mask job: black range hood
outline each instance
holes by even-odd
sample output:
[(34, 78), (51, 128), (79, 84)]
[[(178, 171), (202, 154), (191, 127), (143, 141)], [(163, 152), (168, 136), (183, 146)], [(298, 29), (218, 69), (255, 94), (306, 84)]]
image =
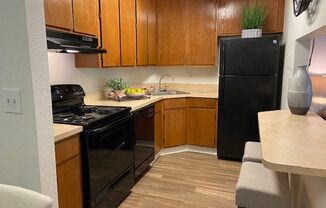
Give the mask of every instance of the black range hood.
[(49, 52), (66, 53), (72, 53), (93, 54), (106, 53), (106, 50), (102, 49), (98, 49), (98, 39), (94, 37), (84, 36), (81, 35), (64, 32), (48, 29), (46, 30), (47, 40), (47, 47)]

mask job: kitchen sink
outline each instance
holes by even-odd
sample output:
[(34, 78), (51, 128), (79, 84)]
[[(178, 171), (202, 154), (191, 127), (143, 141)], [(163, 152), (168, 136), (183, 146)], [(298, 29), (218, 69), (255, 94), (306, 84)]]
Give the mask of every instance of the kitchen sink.
[(151, 93), (151, 94), (155, 96), (156, 95), (170, 95), (185, 94), (190, 94), (190, 93), (182, 91), (174, 90), (165, 90), (161, 91), (155, 91)]

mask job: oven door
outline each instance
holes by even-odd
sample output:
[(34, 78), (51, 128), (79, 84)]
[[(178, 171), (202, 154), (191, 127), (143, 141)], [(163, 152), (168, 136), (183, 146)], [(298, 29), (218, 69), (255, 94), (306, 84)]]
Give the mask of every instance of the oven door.
[(115, 122), (107, 124), (107, 125), (85, 131), (82, 140), (82, 156), (84, 195), (85, 203), (88, 205), (105, 189), (116, 181), (133, 163), (133, 122), (132, 115), (129, 115)]

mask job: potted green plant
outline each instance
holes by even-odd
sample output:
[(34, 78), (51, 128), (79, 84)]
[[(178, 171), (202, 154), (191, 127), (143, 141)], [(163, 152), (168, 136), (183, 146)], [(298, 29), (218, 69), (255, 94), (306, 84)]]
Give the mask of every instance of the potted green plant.
[(105, 87), (111, 91), (109, 92), (114, 92), (115, 95), (119, 97), (122, 97), (124, 94), (125, 89), (128, 88), (128, 83), (122, 78), (112, 78), (114, 79), (110, 79), (106, 82)]
[(261, 37), (262, 35), (262, 28), (266, 18), (266, 11), (265, 7), (261, 4), (259, 4), (255, 2), (245, 7), (244, 8), (241, 21), (242, 33), (241, 37), (244, 38), (254, 38)]

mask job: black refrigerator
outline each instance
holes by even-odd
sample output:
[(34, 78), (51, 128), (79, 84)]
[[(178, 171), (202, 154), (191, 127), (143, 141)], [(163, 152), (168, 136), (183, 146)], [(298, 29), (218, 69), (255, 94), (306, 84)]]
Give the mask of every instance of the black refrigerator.
[(280, 109), (281, 86), (282, 80), (282, 51), (280, 43), (281, 36), (265, 36), (265, 37), (254, 39), (228, 38), (222, 38), (220, 41), (220, 58), (219, 81), (218, 127), (218, 135), (217, 152), (218, 158), (239, 160), (242, 158), (246, 141), (259, 141), (258, 118), (258, 112)]

